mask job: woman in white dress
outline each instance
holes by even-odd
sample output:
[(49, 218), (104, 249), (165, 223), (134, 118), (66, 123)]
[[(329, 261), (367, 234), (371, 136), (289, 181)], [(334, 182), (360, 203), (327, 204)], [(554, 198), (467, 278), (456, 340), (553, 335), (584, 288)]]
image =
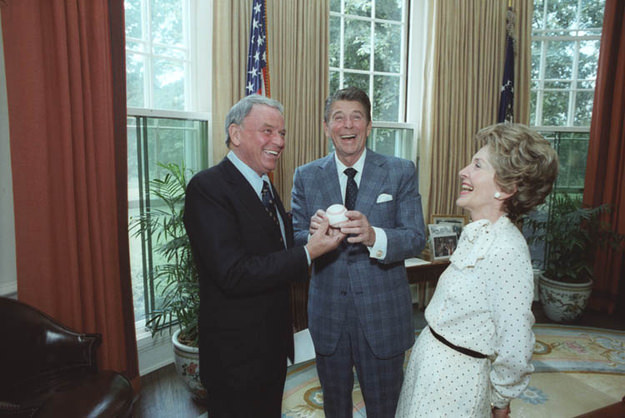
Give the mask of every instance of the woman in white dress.
[(510, 401), (521, 394), (528, 384), (533, 367), (530, 362), (535, 341), (532, 329), (534, 319), (531, 309), (533, 298), (533, 275), (529, 252), (525, 239), (513, 222), (543, 201), (550, 192), (558, 170), (557, 154), (544, 138), (524, 125), (514, 124), (498, 124), (483, 129), (475, 135), (478, 143), (483, 146), (475, 155), (469, 165), (460, 171), (461, 187), (457, 205), (469, 211), (472, 221), (464, 228), (457, 247), (450, 259), (451, 264), (440, 277), (433, 297), (425, 312), (428, 325), (421, 333), (412, 350), (403, 385), (396, 415), (401, 418), (428, 417), (508, 417)]

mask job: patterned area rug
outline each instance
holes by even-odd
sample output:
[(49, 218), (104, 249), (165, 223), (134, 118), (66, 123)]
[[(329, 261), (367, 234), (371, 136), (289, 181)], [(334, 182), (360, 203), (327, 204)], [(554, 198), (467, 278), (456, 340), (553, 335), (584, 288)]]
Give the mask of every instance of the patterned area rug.
[[(511, 407), (513, 417), (529, 417), (533, 418), (552, 417), (573, 417), (619, 401), (625, 393), (625, 332), (593, 328), (557, 325), (535, 325), (534, 330), (536, 337), (536, 344), (533, 359), (535, 370), (528, 387), (522, 397), (513, 401)], [(289, 367), (283, 402), (283, 418), (323, 417), (323, 401), (314, 361), (309, 361)], [(356, 379), (354, 391), (354, 417), (367, 417), (360, 390)]]

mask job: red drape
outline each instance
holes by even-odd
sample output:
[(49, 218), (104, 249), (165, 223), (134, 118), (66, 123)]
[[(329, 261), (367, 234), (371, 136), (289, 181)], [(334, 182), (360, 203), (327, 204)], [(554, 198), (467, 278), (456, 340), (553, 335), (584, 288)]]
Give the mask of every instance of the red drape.
[(15, 216), (18, 298), (41, 309), (70, 327), (83, 331), (103, 333), (99, 363), (101, 367), (123, 372), (137, 384), (138, 366), (130, 277), (127, 233), (126, 148), (125, 125), (125, 84), (123, 2), (112, 0), (9, 0), (1, 6), (9, 116)]
[[(584, 203), (593, 207), (606, 202), (612, 206), (610, 220), (614, 230), (625, 234), (625, 23), (625, 2), (621, 0), (606, 0), (605, 9), (591, 127), (585, 183)], [(590, 308), (613, 313), (618, 302), (619, 285), (623, 296), (625, 291), (623, 251), (598, 251), (594, 269), (595, 281), (590, 302)]]

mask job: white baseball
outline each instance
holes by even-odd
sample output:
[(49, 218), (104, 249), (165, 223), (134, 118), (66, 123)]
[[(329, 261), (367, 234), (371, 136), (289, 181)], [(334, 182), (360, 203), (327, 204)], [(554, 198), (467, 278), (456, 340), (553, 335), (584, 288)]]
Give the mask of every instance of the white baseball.
[(334, 227), (340, 223), (349, 220), (345, 214), (347, 210), (343, 205), (339, 204), (334, 204), (328, 207), (326, 211), (326, 215), (328, 218), (330, 226)]

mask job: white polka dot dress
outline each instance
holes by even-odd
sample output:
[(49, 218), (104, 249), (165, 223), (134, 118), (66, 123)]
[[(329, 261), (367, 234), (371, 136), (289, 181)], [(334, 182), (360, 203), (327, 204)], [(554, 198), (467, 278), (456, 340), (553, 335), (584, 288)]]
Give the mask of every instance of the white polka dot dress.
[(533, 297), (533, 276), (529, 251), (524, 237), (506, 216), (502, 216), (494, 225), (486, 220), (475, 221), (465, 227), (456, 250), (450, 259), (451, 264), (440, 277), (433, 297), (425, 312), (425, 317), (430, 327), (451, 343), (486, 355), (486, 359), (479, 359), (460, 353), (437, 340), (427, 328), (422, 331), (412, 350), (405, 376), (396, 416), (400, 418), (428, 417), (489, 417), (491, 403), (502, 408), (521, 394), (528, 384), (533, 367), (530, 362), (535, 339), (532, 330), (534, 319), (531, 309)]

